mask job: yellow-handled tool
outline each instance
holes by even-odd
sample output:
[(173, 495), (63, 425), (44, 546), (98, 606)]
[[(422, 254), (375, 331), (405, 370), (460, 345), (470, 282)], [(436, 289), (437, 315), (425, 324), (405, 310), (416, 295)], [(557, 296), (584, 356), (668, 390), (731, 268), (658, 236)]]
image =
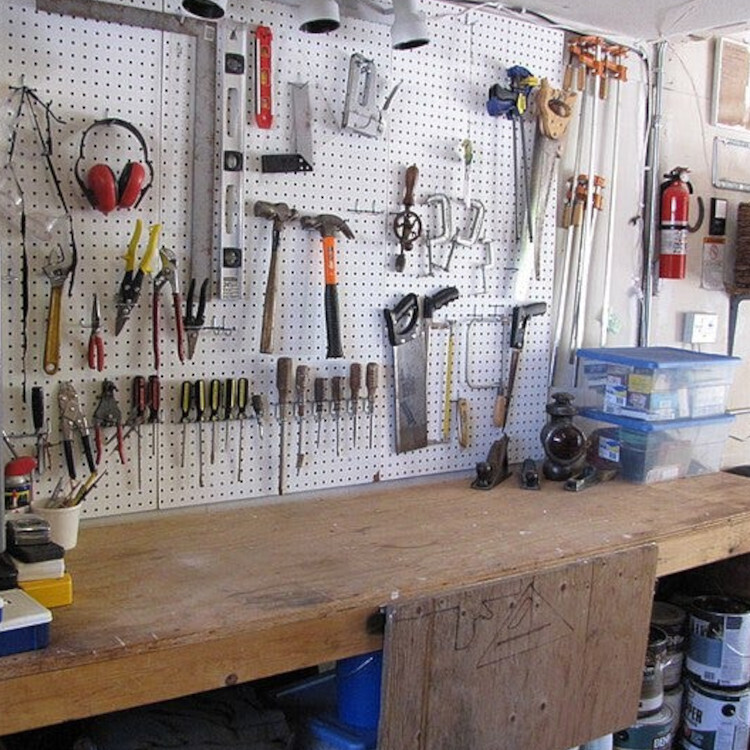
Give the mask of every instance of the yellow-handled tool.
[(50, 282), (51, 286), (50, 303), (47, 322), (43, 367), (46, 374), (52, 375), (58, 372), (60, 364), (62, 289), (66, 279), (72, 268), (73, 264), (72, 259), (67, 259), (61, 246), (56, 260), (51, 253), (43, 270)]
[(142, 231), (142, 221), (138, 219), (135, 228), (124, 257), (125, 263), (125, 272), (118, 292), (116, 304), (117, 306), (116, 335), (122, 330), (139, 298), (144, 274), (153, 274), (156, 269), (156, 260), (158, 253), (159, 238), (162, 226), (160, 223), (150, 227), (148, 246), (137, 270), (136, 269), (136, 254)]

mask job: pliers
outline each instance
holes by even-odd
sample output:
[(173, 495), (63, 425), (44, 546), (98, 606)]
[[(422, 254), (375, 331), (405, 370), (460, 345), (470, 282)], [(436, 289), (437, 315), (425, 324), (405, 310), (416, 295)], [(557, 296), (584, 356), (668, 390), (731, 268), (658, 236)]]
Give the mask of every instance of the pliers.
[(76, 479), (75, 463), (73, 458), (72, 437), (74, 429), (78, 430), (89, 469), (92, 474), (96, 469), (91, 446), (89, 424), (81, 408), (76, 391), (71, 382), (61, 382), (58, 391), (58, 402), (60, 410), (64, 452), (69, 476), (72, 480)]
[(93, 294), (90, 325), (91, 329), (88, 345), (88, 365), (90, 369), (101, 372), (104, 368), (105, 360), (103, 341), (101, 334), (101, 310), (97, 294)]
[(168, 283), (172, 290), (172, 295), (177, 337), (177, 345), (178, 357), (181, 363), (185, 362), (184, 341), (184, 323), (182, 317), (182, 299), (179, 287), (179, 280), (177, 272), (177, 266), (175, 253), (167, 248), (160, 249), (161, 269), (154, 277), (153, 284), (154, 285), (152, 303), (152, 335), (155, 369), (158, 370), (160, 366), (160, 351), (159, 347), (160, 329), (160, 291)]
[(119, 288), (116, 301), (117, 308), (116, 329), (115, 327), (116, 336), (122, 330), (139, 298), (144, 274), (149, 274), (153, 273), (159, 237), (161, 230), (161, 224), (154, 225), (150, 228), (148, 246), (136, 271), (136, 253), (142, 232), (143, 222), (138, 219), (126, 253), (124, 257), (126, 270)]
[(93, 422), (95, 430), (96, 458), (96, 464), (100, 465), (103, 454), (102, 427), (116, 427), (117, 447), (122, 465), (127, 463), (124, 450), (124, 443), (122, 421), (122, 414), (114, 394), (117, 389), (113, 381), (105, 380), (102, 385), (102, 393), (98, 404), (94, 413)]
[(192, 359), (195, 352), (199, 333), (205, 322), (205, 312), (209, 280), (205, 279), (201, 286), (197, 308), (194, 312), (194, 300), (196, 281), (193, 277), (190, 282), (186, 304), (186, 313), (184, 319), (184, 328), (187, 333), (188, 347), (188, 359)]

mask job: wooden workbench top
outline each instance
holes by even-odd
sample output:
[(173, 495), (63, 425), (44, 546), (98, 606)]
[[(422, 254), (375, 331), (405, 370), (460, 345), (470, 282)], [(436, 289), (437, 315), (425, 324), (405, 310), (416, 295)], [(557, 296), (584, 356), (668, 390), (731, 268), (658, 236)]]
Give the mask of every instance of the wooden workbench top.
[(78, 547), (66, 557), (74, 583), (74, 605), (54, 610), (50, 645), (46, 650), (0, 658), (0, 734), (185, 694), (320, 663), (378, 647), (381, 636), (367, 632), (367, 619), (388, 601), (461, 587), (650, 542), (659, 544), (658, 576), (750, 551), (750, 483), (744, 478), (723, 473), (649, 486), (611, 482), (580, 493), (569, 493), (549, 482), (540, 493), (519, 490), (514, 477), (491, 492), (470, 491), (467, 478), (434, 479), (368, 486), (265, 505), (211, 506), (82, 524)]

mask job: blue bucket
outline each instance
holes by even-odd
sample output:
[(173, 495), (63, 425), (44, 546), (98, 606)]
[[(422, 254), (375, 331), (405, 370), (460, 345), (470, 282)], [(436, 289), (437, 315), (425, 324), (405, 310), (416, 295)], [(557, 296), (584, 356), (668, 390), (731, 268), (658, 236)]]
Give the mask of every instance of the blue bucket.
[(337, 711), (339, 720), (350, 726), (367, 729), (376, 729), (379, 721), (382, 666), (382, 651), (376, 651), (339, 660), (336, 664), (337, 690)]

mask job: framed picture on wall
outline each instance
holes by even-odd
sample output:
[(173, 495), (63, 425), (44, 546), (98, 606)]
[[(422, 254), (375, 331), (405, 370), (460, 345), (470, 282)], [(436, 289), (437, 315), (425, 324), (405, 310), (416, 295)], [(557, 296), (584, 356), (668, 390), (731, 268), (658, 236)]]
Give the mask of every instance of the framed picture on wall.
[(750, 46), (741, 42), (725, 38), (716, 40), (713, 83), (712, 112), (711, 120), (713, 125), (732, 128), (750, 132)]

